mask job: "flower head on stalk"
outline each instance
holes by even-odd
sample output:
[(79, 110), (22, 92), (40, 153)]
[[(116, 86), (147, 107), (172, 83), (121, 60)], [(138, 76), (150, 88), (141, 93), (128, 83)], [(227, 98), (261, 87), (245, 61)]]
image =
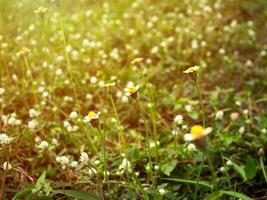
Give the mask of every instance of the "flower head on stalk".
[(107, 83), (103, 86), (108, 90), (106, 91), (110, 92), (112, 87), (116, 85), (116, 83), (114, 82), (109, 82), (111, 83)]
[(188, 74), (189, 74), (192, 79), (195, 80), (196, 80), (197, 76), (197, 71), (201, 68), (198, 66), (194, 66), (192, 67), (191, 67), (183, 71), (183, 73)]
[(139, 57), (135, 58), (135, 59), (131, 61), (131, 64), (135, 64), (139, 63), (143, 61), (143, 59), (144, 58)]
[(99, 117), (101, 113), (102, 112), (98, 112), (96, 113), (92, 111), (90, 111), (86, 117), (85, 117), (83, 121), (87, 123), (88, 122), (89, 122), (93, 125), (91, 126), (98, 127), (99, 125)]
[(139, 85), (134, 85), (131, 81), (124, 90), (126, 96), (130, 96), (131, 98), (136, 99), (138, 95), (138, 93)]
[(205, 128), (203, 126), (199, 125), (195, 125), (191, 127), (190, 133), (184, 135), (184, 140), (189, 142), (193, 142), (199, 149), (203, 150), (207, 149), (208, 146), (207, 135), (212, 132), (212, 128), (211, 127)]
[(27, 54), (31, 52), (30, 49), (27, 48), (27, 47), (23, 47), (15, 54), (20, 58), (24, 58)]
[(43, 15), (47, 10), (47, 8), (40, 6), (35, 10), (34, 11), (35, 14)]

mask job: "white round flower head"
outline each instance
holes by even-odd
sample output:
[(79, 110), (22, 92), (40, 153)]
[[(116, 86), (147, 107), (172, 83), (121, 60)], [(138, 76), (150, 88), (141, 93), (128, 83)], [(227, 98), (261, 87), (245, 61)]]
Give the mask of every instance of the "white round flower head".
[(185, 109), (187, 112), (191, 112), (192, 110), (192, 106), (191, 105), (187, 105), (186, 104)]
[(174, 119), (174, 122), (180, 125), (181, 124), (183, 123), (183, 116), (181, 115), (176, 115)]
[(47, 146), (49, 145), (47, 141), (41, 141), (41, 142), (38, 146), (38, 147), (40, 150), (44, 150), (49, 147)]
[(79, 116), (78, 115), (76, 111), (72, 111), (70, 114), (70, 118), (75, 119)]
[(124, 95), (123, 95), (121, 99), (122, 103), (128, 103), (129, 99), (128, 96)]
[(76, 161), (72, 161), (70, 164), (70, 165), (72, 168), (76, 168), (78, 166), (78, 162)]
[(219, 170), (222, 174), (225, 170), (225, 169), (223, 166), (219, 168)]
[(70, 161), (68, 157), (66, 156), (58, 156), (57, 158), (56, 156), (56, 161), (63, 165), (68, 165)]
[(164, 188), (160, 188), (162, 189), (159, 189), (159, 193), (162, 195), (163, 195), (167, 192)]
[(36, 136), (34, 140), (36, 144), (37, 143), (41, 142), (41, 138), (38, 136)]
[(0, 91), (0, 95), (3, 95), (5, 92), (5, 88), (2, 88), (1, 86)]
[(265, 134), (267, 133), (267, 129), (265, 128), (264, 128), (260, 131)]
[(66, 119), (63, 123), (63, 126), (66, 128), (70, 127), (71, 125)]
[(243, 126), (239, 128), (239, 133), (242, 134), (245, 132), (245, 127)]
[(217, 113), (216, 111), (215, 119), (218, 120), (222, 120), (224, 115), (224, 112), (222, 111), (218, 111)]
[(93, 97), (92, 94), (86, 94), (86, 99), (88, 100), (92, 100)]
[(12, 140), (9, 136), (4, 133), (1, 133), (0, 136), (0, 144), (3, 145), (8, 145), (11, 141)]
[(188, 150), (188, 151), (192, 152), (196, 151), (196, 146), (192, 143), (190, 143), (187, 148)]
[(234, 112), (232, 113), (231, 113), (230, 117), (232, 121), (234, 121), (238, 120), (239, 116), (239, 113), (235, 112)]
[(39, 124), (37, 120), (33, 119), (34, 120), (30, 120), (28, 123), (28, 128), (31, 129), (36, 129), (37, 128)]
[(188, 133), (184, 135), (184, 140), (187, 141), (192, 141), (193, 139), (192, 135), (189, 133)]
[(54, 138), (53, 138), (51, 142), (53, 145), (57, 145), (58, 144), (58, 140)]
[(94, 84), (97, 82), (97, 78), (94, 76), (92, 76), (90, 80), (91, 83)]
[(86, 152), (82, 152), (80, 158), (80, 160), (83, 164), (87, 164), (89, 160), (89, 157), (87, 153)]
[(17, 119), (15, 117), (11, 116), (8, 120), (8, 124), (12, 126), (16, 126), (17, 124)]
[(62, 68), (61, 70), (60, 68), (56, 70), (56, 75), (58, 76), (62, 75), (63, 71), (62, 73)]
[(12, 167), (10, 163), (8, 162), (4, 162), (2, 166), (4, 171), (8, 171), (12, 169)]
[(29, 114), (30, 118), (33, 118), (38, 116), (39, 114), (36, 110), (32, 108), (32, 109), (29, 110)]
[(249, 112), (248, 109), (244, 109), (246, 110), (243, 110), (243, 114), (246, 115), (248, 115)]

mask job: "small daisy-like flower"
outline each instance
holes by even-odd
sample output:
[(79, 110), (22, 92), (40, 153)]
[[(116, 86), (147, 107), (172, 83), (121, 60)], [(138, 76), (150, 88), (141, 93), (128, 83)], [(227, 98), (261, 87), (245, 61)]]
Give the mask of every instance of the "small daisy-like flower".
[(25, 47), (23, 47), (17, 52), (17, 56), (21, 58), (24, 58), (30, 51), (31, 50)]
[(41, 6), (39, 7), (35, 10), (34, 11), (35, 14), (44, 14), (47, 10), (47, 8)]
[(184, 71), (183, 72), (183, 73), (188, 74), (193, 73), (199, 70), (201, 68), (198, 66), (194, 66), (192, 67), (191, 67), (187, 69)]
[(98, 127), (99, 123), (99, 117), (101, 113), (102, 112), (98, 112), (96, 113), (92, 111), (90, 111), (86, 117), (85, 117), (83, 121), (86, 123), (89, 122), (95, 127)]
[(201, 149), (205, 150), (207, 148), (208, 144), (207, 138), (206, 136), (213, 131), (211, 127), (206, 128), (206, 129), (200, 125), (195, 125), (193, 126), (192, 126), (189, 134), (185, 134), (184, 139), (185, 141), (189, 141), (194, 143), (199, 149)]
[(135, 58), (135, 59), (131, 61), (131, 64), (141, 63), (139, 62), (143, 61), (143, 58), (137, 57), (139, 58)]
[(213, 129), (209, 127), (205, 129), (204, 128), (204, 127), (200, 125), (195, 125), (194, 127), (193, 125), (190, 131), (190, 134), (185, 134), (185, 141), (193, 141), (199, 139), (208, 135), (212, 130)]
[(139, 85), (136, 85), (136, 86), (132, 84), (128, 84), (126, 88), (124, 90), (126, 96), (129, 96), (135, 99), (137, 98), (138, 94)]

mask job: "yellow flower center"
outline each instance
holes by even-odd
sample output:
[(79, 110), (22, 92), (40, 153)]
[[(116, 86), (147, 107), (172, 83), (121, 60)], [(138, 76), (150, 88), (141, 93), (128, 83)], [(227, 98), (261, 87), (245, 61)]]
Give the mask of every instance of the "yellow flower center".
[(200, 125), (196, 125), (192, 127), (190, 132), (192, 133), (190, 134), (194, 137), (200, 136), (204, 134), (204, 128)]
[(128, 92), (132, 94), (132, 93), (136, 92), (136, 88), (134, 87), (130, 87), (129, 89), (128, 87)]
[(95, 118), (96, 117), (96, 113), (91, 111), (88, 113), (88, 117), (91, 119)]

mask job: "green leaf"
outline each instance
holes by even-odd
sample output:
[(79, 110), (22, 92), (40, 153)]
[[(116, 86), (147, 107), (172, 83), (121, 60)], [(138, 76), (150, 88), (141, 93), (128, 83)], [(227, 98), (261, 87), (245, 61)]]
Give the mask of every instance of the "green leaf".
[(31, 186), (32, 187), (27, 187), (22, 189), (16, 193), (14, 197), (13, 196), (12, 200), (19, 200), (23, 198), (24, 197), (29, 196), (27, 195), (31, 194), (31, 191), (33, 187)]
[(176, 166), (178, 161), (176, 160), (174, 160), (170, 162), (165, 164), (161, 165), (161, 170), (165, 175), (170, 176), (171, 172), (175, 169)]
[(217, 191), (213, 193), (206, 197), (208, 198), (205, 199), (210, 200), (214, 200), (221, 199), (219, 198), (223, 195), (227, 195), (230, 196), (244, 200), (252, 200), (251, 198), (241, 193), (240, 193), (233, 191)]
[(244, 200), (253, 200), (251, 198), (241, 193), (240, 193), (233, 191), (221, 191), (223, 194), (238, 198)]
[[(196, 185), (197, 183), (197, 181), (183, 179), (171, 178), (163, 178), (163, 180), (167, 180), (175, 182), (188, 184), (192, 184)], [(203, 181), (199, 181), (199, 183), (198, 183), (200, 187), (205, 188), (211, 190), (213, 190), (213, 186)]]
[(100, 199), (96, 194), (82, 191), (74, 190), (54, 190), (53, 193), (56, 194), (61, 194), (65, 195), (69, 197), (77, 198), (79, 200), (100, 200)]
[(207, 196), (206, 200), (216, 200), (220, 198), (223, 194), (221, 191), (217, 191), (215, 192), (214, 192), (211, 194)]
[(35, 185), (35, 189), (39, 190), (37, 191), (41, 190), (41, 189), (45, 183), (46, 181), (45, 182), (46, 175), (46, 171), (44, 171), (38, 179)]
[(227, 160), (232, 162), (234, 170), (240, 175), (244, 182), (248, 180), (247, 179), (246, 173), (243, 167), (238, 165), (238, 164), (227, 158), (226, 157)]
[(187, 114), (194, 120), (197, 120), (199, 116), (198, 113), (199, 112), (191, 112)]
[(256, 173), (256, 166), (254, 160), (250, 157), (252, 156), (248, 156), (246, 162), (245, 170), (247, 178), (249, 179), (253, 179), (251, 178), (255, 177)]

